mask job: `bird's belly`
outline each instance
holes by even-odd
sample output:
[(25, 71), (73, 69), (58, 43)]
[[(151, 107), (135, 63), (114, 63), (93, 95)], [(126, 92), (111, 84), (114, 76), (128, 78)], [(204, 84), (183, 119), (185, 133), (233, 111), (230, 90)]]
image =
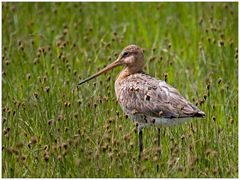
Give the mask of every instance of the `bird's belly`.
[(130, 119), (137, 123), (139, 123), (144, 126), (162, 126), (160, 127), (172, 126), (184, 123), (185, 122), (191, 120), (191, 118), (158, 118), (144, 115), (138, 114), (136, 115), (127, 115), (131, 118)]
[(184, 123), (185, 122), (190, 120), (190, 118), (157, 118), (156, 121), (156, 126), (172, 126)]

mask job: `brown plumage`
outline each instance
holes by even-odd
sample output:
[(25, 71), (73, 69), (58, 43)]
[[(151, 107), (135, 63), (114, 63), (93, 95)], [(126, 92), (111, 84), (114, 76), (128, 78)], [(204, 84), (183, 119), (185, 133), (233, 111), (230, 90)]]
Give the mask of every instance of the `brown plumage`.
[[(164, 81), (159, 80), (143, 72), (144, 62), (144, 57), (142, 49), (134, 45), (128, 45), (122, 52), (119, 56), (118, 59), (99, 72), (80, 82), (79, 85), (80, 85), (120, 65), (124, 66), (124, 68), (120, 73), (117, 78), (115, 82), (115, 91), (117, 99), (123, 110), (132, 120), (138, 123), (139, 133), (140, 155), (142, 150), (142, 127), (148, 125), (155, 125), (159, 127), (164, 126), (168, 126), (184, 122), (190, 118), (197, 117), (204, 117), (205, 113), (198, 108), (183, 97), (176, 89), (169, 85)], [(160, 136), (159, 138), (159, 144), (160, 142)]]
[[(156, 118), (166, 118), (173, 119), (177, 122), (170, 124), (174, 121), (169, 120), (169, 123), (165, 123), (160, 121), (156, 121), (156, 125), (170, 125), (177, 124), (181, 122), (181, 118), (200, 117), (204, 116), (204, 113), (197, 108), (197, 107), (193, 105), (184, 98), (180, 94), (177, 90), (169, 85), (164, 81), (160, 81), (146, 74), (142, 73), (136, 73), (126, 77), (124, 80), (117, 79), (115, 89), (116, 87), (116, 94), (118, 101), (125, 112), (126, 113), (136, 121), (140, 120), (142, 118), (132, 117), (133, 116), (137, 116), (138, 114), (145, 115), (150, 119), (153, 117)], [(143, 124), (146, 122), (142, 122)]]

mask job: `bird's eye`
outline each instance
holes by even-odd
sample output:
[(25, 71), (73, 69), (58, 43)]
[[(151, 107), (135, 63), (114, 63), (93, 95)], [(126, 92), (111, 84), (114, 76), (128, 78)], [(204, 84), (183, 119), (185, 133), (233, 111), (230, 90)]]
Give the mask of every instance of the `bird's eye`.
[(129, 55), (129, 52), (124, 52), (122, 56), (123, 57), (125, 57)]

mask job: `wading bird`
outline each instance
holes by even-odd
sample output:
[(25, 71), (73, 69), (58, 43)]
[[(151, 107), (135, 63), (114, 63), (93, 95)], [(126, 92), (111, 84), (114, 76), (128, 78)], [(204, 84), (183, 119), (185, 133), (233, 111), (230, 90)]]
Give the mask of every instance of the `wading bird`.
[(139, 155), (140, 160), (143, 149), (142, 138), (142, 128), (146, 126), (152, 125), (158, 127), (158, 145), (160, 149), (160, 127), (173, 125), (183, 123), (191, 118), (198, 117), (204, 117), (205, 113), (198, 108), (183, 97), (176, 89), (169, 85), (164, 81), (155, 78), (143, 72), (144, 64), (144, 57), (142, 49), (135, 45), (129, 45), (123, 50), (117, 59), (112, 63), (100, 71), (84, 80), (83, 80), (77, 85), (80, 85), (102, 74), (107, 72), (116, 67), (121, 65), (125, 68), (120, 72), (115, 82), (115, 91), (117, 99), (122, 109), (132, 120), (138, 124)]

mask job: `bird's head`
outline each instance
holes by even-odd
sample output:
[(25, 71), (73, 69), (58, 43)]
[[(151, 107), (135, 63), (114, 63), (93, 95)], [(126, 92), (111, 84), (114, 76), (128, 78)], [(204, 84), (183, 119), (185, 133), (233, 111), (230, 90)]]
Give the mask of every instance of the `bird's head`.
[(129, 45), (121, 52), (117, 60), (116, 61), (120, 63), (122, 65), (130, 69), (142, 69), (144, 65), (144, 59), (143, 50), (137, 46), (135, 45)]
[(130, 73), (134, 73), (142, 70), (144, 66), (144, 59), (143, 50), (137, 46), (135, 45), (130, 45), (123, 49), (123, 50), (115, 61), (110, 64), (100, 71), (84, 80), (83, 80), (77, 85), (80, 85), (102, 74), (107, 72), (116, 67), (122, 65), (130, 71)]

